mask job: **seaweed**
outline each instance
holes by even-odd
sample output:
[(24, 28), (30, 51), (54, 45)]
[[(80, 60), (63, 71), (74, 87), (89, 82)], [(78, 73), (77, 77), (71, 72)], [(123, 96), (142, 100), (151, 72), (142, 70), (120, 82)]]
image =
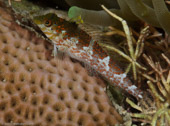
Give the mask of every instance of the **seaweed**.
[[(99, 10), (99, 6), (97, 9), (94, 5), (100, 6), (98, 5), (102, 4), (109, 8), (109, 10), (129, 22), (140, 20), (144, 21), (153, 26), (157, 27), (162, 28), (169, 34), (170, 34), (170, 26), (169, 22), (170, 18), (170, 13), (168, 9), (169, 6), (165, 4), (164, 0), (114, 0), (118, 2), (113, 3), (113, 1), (106, 0), (102, 3), (99, 1), (93, 1), (93, 3), (89, 6), (93, 6), (95, 8), (89, 7), (88, 8), (89, 3), (85, 3), (82, 6), (83, 2), (77, 2), (77, 0), (66, 0), (66, 1), (71, 7), (68, 12), (68, 16), (71, 18), (75, 18), (76, 20), (76, 17), (81, 16), (82, 20), (87, 23), (105, 26), (116, 26), (121, 24), (115, 19), (111, 18), (112, 17), (102, 10)], [(113, 7), (110, 5), (114, 4)], [(109, 1), (111, 3), (108, 5)]]

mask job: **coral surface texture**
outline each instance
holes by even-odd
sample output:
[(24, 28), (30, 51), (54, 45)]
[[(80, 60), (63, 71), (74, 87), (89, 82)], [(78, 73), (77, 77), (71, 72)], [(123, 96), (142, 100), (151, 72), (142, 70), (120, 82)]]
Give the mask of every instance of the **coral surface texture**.
[(112, 126), (123, 122), (121, 117), (110, 103), (102, 85), (105, 84), (100, 80), (88, 75), (87, 71), (78, 63), (73, 62), (69, 57), (62, 59), (51, 57), (52, 47), (47, 41), (37, 37), (36, 34), (20, 26), (14, 22), (14, 16), (12, 16), (12, 12), (3, 7), (0, 7), (0, 125), (15, 125), (54, 126), (64, 126), (62, 125), (73, 126), (80, 125), (87, 126), (91, 126), (95, 125), (100, 126)]

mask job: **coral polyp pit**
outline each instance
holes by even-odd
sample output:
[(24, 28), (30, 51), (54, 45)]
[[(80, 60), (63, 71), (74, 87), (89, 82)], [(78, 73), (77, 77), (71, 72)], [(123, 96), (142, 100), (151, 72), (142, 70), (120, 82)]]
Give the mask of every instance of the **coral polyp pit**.
[(53, 47), (44, 40), (40, 38), (36, 37), (35, 33), (23, 28), (14, 22), (14, 18), (10, 15), (10, 11), (3, 7), (0, 7), (0, 125), (39, 125), (50, 126), (67, 125), (71, 126), (79, 125), (88, 126), (99, 125), (113, 125), (122, 123), (122, 118), (111, 105), (104, 91), (102, 86), (104, 83), (94, 77), (90, 77), (85, 69), (78, 63), (74, 63), (67, 57), (62, 60), (57, 58), (54, 58), (49, 55)]

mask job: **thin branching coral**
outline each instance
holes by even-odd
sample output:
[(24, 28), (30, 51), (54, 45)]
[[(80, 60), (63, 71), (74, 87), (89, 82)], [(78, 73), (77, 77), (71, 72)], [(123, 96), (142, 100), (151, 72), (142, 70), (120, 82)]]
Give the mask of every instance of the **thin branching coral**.
[[(120, 7), (120, 9), (114, 8), (112, 8), (109, 10), (116, 14), (128, 21), (134, 21), (139, 19), (144, 21), (154, 26), (163, 28), (169, 35), (170, 33), (170, 25), (168, 22), (170, 18), (170, 13), (167, 7), (167, 6), (163, 0), (129, 0), (117, 0), (118, 3)], [(71, 5), (69, 1), (68, 3), (72, 6), (69, 11), (68, 14), (70, 18), (76, 18), (77, 16), (81, 16), (82, 20), (84, 20), (84, 22), (95, 24), (99, 24), (99, 25), (103, 24), (104, 26), (109, 25), (107, 26), (111, 25), (115, 26), (118, 25), (117, 20), (113, 19), (110, 20), (110, 18), (108, 14), (102, 11), (96, 11), (94, 7), (94, 10), (89, 10), (82, 8), (74, 6), (72, 5), (76, 5), (78, 4), (74, 4), (75, 0)], [(106, 6), (107, 8), (107, 4), (103, 4)]]
[[(113, 17), (121, 22), (123, 26), (125, 32), (125, 36), (127, 39), (127, 41), (129, 49), (130, 56), (129, 56), (125, 54), (121, 51), (115, 48), (116, 47), (111, 47), (106, 44), (102, 44), (102, 46), (107, 47), (105, 48), (110, 49), (116, 52), (122, 56), (130, 62), (129, 66), (127, 70), (127, 72), (128, 72), (131, 66), (132, 66), (134, 78), (135, 80), (137, 79), (136, 68), (137, 67), (141, 69), (146, 70), (146, 68), (141, 66), (137, 61), (137, 60), (141, 54), (143, 49), (143, 43), (144, 39), (148, 34), (148, 27), (147, 27), (141, 31), (141, 34), (137, 42), (136, 41), (137, 45), (135, 50), (135, 52), (133, 47), (131, 33), (128, 26), (127, 25), (126, 21), (116, 15), (110, 11), (102, 5), (102, 8)], [(134, 38), (133, 40), (135, 41)]]
[[(137, 105), (132, 102), (131, 100), (127, 99), (127, 102), (135, 109), (141, 112), (142, 113), (134, 113), (130, 115), (135, 119), (144, 123), (144, 124), (148, 123), (152, 125), (152, 126), (161, 125), (170, 125), (170, 119), (169, 121), (170, 111), (169, 107), (170, 101), (169, 102), (170, 90), (170, 61), (166, 55), (165, 54), (161, 54), (164, 60), (164, 62), (154, 62), (152, 58), (151, 57), (144, 54), (144, 58), (145, 58), (147, 62), (153, 70), (150, 72), (146, 72), (142, 74), (146, 79), (151, 93), (153, 97), (152, 102), (153, 106), (147, 107), (145, 108)], [(166, 42), (167, 40), (164, 43), (165, 47), (162, 51), (167, 53), (168, 47), (168, 43)], [(143, 32), (139, 38), (140, 39), (138, 40), (143, 39), (142, 42), (146, 36), (145, 32)], [(149, 99), (144, 96), (143, 102), (146, 104), (148, 104)], [(142, 48), (140, 46), (139, 48), (137, 43), (137, 46), (141, 51)], [(151, 76), (147, 73), (152, 73), (153, 75)], [(108, 47), (111, 48), (115, 51), (114, 47)], [(118, 53), (120, 54), (123, 52), (119, 51)], [(141, 73), (141, 71), (138, 71), (138, 73)], [(122, 35), (122, 32), (118, 32), (121, 33)], [(157, 54), (159, 52), (158, 50)], [(155, 107), (154, 105), (155, 102)]]
[[(145, 76), (147, 79), (147, 83), (150, 89), (150, 91), (153, 96), (154, 103), (152, 100), (153, 107), (145, 108), (143, 106), (139, 106), (134, 103), (129, 99), (125, 99), (129, 104), (133, 108), (137, 110), (142, 113), (132, 113), (131, 116), (135, 119), (144, 123), (145, 124), (151, 124), (152, 126), (161, 125), (169, 125), (170, 123), (170, 108), (169, 110), (170, 103), (169, 99), (170, 93), (170, 61), (166, 55), (162, 53), (162, 56), (165, 61), (167, 65), (166, 66), (164, 62), (163, 64), (167, 67), (163, 68), (160, 62), (154, 62), (151, 57), (148, 56), (144, 54), (145, 55), (143, 55), (147, 62), (153, 70), (152, 74), (155, 74), (151, 77), (150, 75), (146, 74), (141, 74)], [(121, 22), (123, 26), (125, 33), (125, 35), (121, 32), (119, 30), (120, 35), (121, 35), (126, 36), (130, 54), (130, 57), (126, 55), (121, 51), (113, 47), (108, 46), (105, 44), (102, 45), (118, 53), (131, 62), (133, 69), (134, 75), (136, 75), (134, 68), (137, 66), (135, 58), (139, 57), (141, 54), (143, 49), (143, 45), (142, 44), (144, 40), (148, 34), (147, 27), (142, 31), (137, 42), (135, 42), (136, 44), (136, 50), (134, 51), (132, 42), (135, 39), (131, 38), (131, 34), (129, 30), (125, 21), (116, 15), (112, 13), (102, 5), (103, 9), (105, 10), (112, 16)], [(143, 101), (146, 105), (149, 100), (144, 96), (144, 97)], [(138, 70), (138, 73), (142, 72)], [(115, 31), (112, 33), (115, 34)], [(111, 32), (108, 34), (112, 34)], [(136, 76), (134, 76), (135, 80)], [(155, 76), (155, 78), (152, 77)], [(154, 107), (153, 108), (153, 109), (150, 108)], [(155, 102), (155, 107), (154, 105)]]
[[(168, 57), (163, 54), (162, 55), (163, 58), (166, 63), (167, 61), (167, 67), (163, 68), (160, 62), (154, 62), (152, 58), (150, 56), (146, 56), (145, 54), (143, 55), (147, 62), (154, 71), (153, 73), (155, 77), (156, 82), (152, 82), (152, 80), (148, 80), (147, 83), (151, 91), (154, 101), (152, 104), (155, 102), (155, 107), (154, 105), (153, 110), (148, 110), (152, 108), (147, 108), (147, 109), (134, 104), (131, 100), (127, 99), (126, 101), (134, 108), (140, 111), (142, 113), (135, 113), (131, 114), (132, 117), (142, 119), (146, 119), (142, 121), (150, 124), (153, 126), (161, 125), (166, 126), (170, 125), (170, 108), (169, 110), (170, 102), (170, 98), (169, 100), (170, 94), (170, 59), (168, 59)], [(144, 101), (147, 102), (149, 101)]]

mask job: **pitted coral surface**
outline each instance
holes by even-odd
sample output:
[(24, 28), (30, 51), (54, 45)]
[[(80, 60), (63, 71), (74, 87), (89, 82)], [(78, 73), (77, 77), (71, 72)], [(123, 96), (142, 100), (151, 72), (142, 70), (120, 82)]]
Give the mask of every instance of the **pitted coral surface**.
[(1, 7), (0, 8), (0, 125), (38, 125), (50, 126), (67, 125), (71, 126), (80, 125), (86, 126), (101, 125), (114, 125), (123, 121), (120, 116), (110, 104), (101, 84), (103, 84), (102, 81), (88, 75), (87, 71), (78, 63), (73, 63), (68, 57), (63, 60), (56, 58), (51, 58), (49, 54), (50, 54), (52, 46), (48, 45), (45, 40), (39, 38), (33, 33), (21, 27), (15, 23), (13, 18), (8, 11)]

